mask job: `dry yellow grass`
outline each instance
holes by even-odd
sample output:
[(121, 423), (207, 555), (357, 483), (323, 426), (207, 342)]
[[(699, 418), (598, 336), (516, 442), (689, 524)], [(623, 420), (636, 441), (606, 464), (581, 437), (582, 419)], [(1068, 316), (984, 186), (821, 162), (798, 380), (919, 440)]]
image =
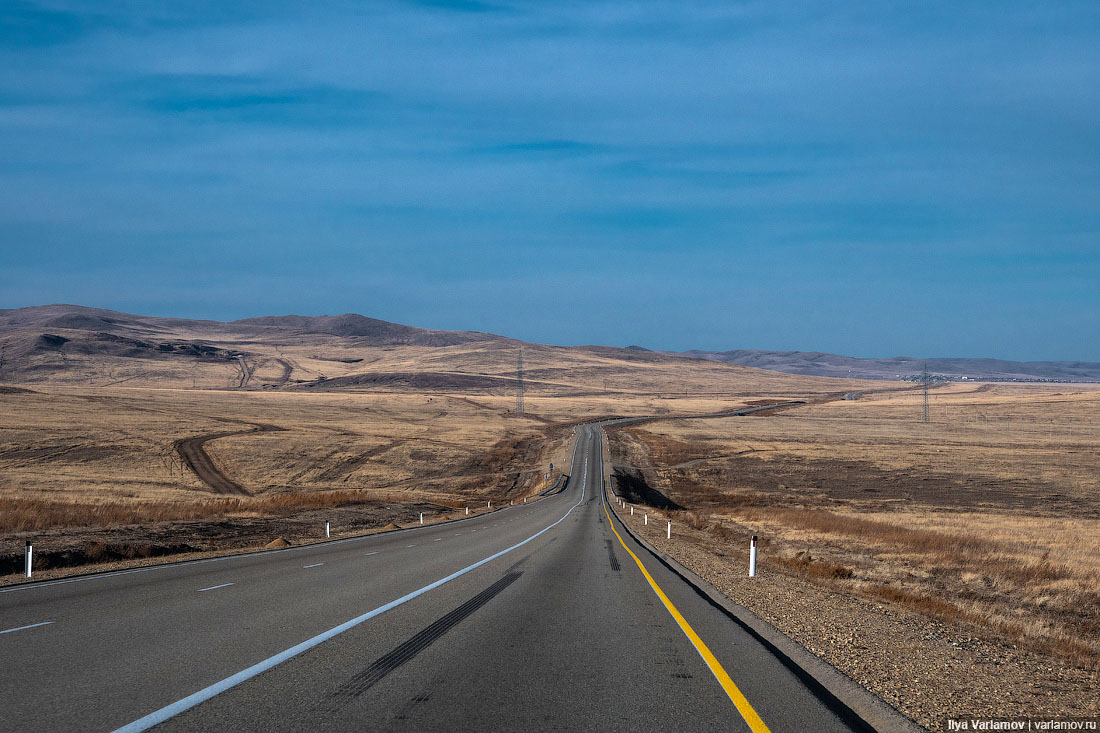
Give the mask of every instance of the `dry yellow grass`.
[(935, 391), (931, 424), (920, 424), (920, 394), (882, 393), (859, 400), (815, 404), (762, 419), (662, 421), (627, 430), (619, 445), (638, 464), (650, 464), (646, 479), (676, 502), (695, 511), (693, 522), (724, 538), (755, 532), (768, 539), (768, 561), (831, 586), (887, 599), (944, 620), (964, 621), (1088, 666), (1100, 658), (1100, 506), (1095, 498), (1100, 467), (1100, 389), (1090, 386), (954, 385)]
[(172, 444), (181, 438), (236, 429), (248, 430), (250, 423), (273, 424), (285, 429), (279, 432), (250, 432), (213, 441), (206, 448), (220, 467), (253, 494), (304, 493), (342, 489), (428, 489), (445, 478), (455, 476), (502, 440), (517, 436), (542, 435), (546, 426), (538, 420), (508, 417), (448, 396), (234, 392), (143, 389), (77, 390), (54, 388), (48, 392), (2, 396), (3, 422), (0, 431), (0, 471), (5, 497), (88, 503), (138, 501), (187, 502), (209, 498), (209, 488), (179, 461)]
[[(285, 511), (290, 505), (258, 501), (274, 495), (325, 495), (331, 499), (350, 489), (360, 497), (386, 495), (413, 501), (455, 502), (473, 496), (526, 496), (545, 489), (548, 462), (566, 470), (569, 454), (564, 439), (572, 423), (608, 415), (702, 414), (734, 408), (761, 394), (810, 399), (860, 385), (828, 379), (807, 379), (696, 360), (678, 360), (643, 355), (623, 361), (621, 351), (526, 347), (529, 390), (525, 416), (513, 415), (514, 395), (505, 388), (466, 393), (444, 387), (436, 392), (391, 384), (341, 387), (340, 391), (188, 389), (136, 385), (146, 382), (170, 384), (186, 381), (176, 362), (113, 387), (75, 386), (83, 374), (96, 383), (102, 373), (117, 381), (122, 374), (109, 358), (66, 356), (74, 361), (59, 383), (34, 384), (34, 391), (0, 392), (0, 499), (6, 503), (0, 533), (73, 525), (83, 527), (215, 517), (227, 504), (212, 497), (210, 488), (180, 459), (175, 444), (193, 436), (240, 431), (205, 443), (205, 450), (219, 470), (253, 496), (248, 512)], [(511, 375), (516, 347), (493, 342), (451, 347), (362, 347), (334, 337), (328, 345), (249, 345), (254, 350), (268, 349), (292, 365), (327, 363), (326, 377), (356, 370), (420, 374)], [(226, 366), (199, 362), (192, 366), (207, 375)], [(256, 431), (258, 425), (276, 426), (278, 431)]]

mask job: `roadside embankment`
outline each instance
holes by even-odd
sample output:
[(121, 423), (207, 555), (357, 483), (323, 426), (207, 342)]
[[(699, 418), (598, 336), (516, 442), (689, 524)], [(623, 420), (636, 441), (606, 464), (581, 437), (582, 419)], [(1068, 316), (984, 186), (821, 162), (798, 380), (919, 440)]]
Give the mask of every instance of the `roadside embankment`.
[[(634, 515), (619, 509), (619, 518), (644, 539), (703, 578), (737, 604), (743, 606), (929, 730), (942, 730), (947, 717), (1090, 717), (1100, 713), (1096, 670), (1083, 669), (1019, 646), (982, 635), (981, 630), (965, 624), (947, 624), (893, 604), (837, 592), (791, 574), (763, 548), (757, 578), (747, 578), (748, 531), (719, 538), (706, 529), (692, 528), (688, 512), (665, 512), (637, 506)], [(672, 539), (666, 539), (667, 518), (673, 518)]]

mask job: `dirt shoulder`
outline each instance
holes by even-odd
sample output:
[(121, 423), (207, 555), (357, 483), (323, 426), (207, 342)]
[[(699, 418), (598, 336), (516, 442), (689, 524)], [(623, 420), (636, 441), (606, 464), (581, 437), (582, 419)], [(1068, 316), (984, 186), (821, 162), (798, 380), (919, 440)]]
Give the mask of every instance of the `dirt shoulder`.
[(705, 579), (734, 602), (745, 607), (930, 731), (946, 730), (946, 718), (1093, 717), (1100, 715), (1100, 698), (1095, 671), (1066, 666), (1050, 657), (984, 636), (981, 629), (962, 625), (948, 625), (899, 607), (834, 591), (778, 570), (763, 556), (757, 578), (747, 578), (747, 542), (734, 547), (674, 519), (672, 540), (665, 537), (664, 513), (649, 510), (650, 524), (646, 527), (641, 509), (633, 517), (620, 510), (619, 517), (647, 541)]
[[(791, 571), (788, 558), (770, 557), (768, 546), (761, 549), (759, 577), (747, 578), (749, 528), (726, 524), (717, 536), (712, 525), (691, 527), (691, 514), (638, 506), (633, 514), (619, 510), (619, 518), (649, 543), (696, 573), (737, 604), (752, 612), (930, 731), (943, 731), (948, 718), (1008, 719), (1013, 718), (1096, 718), (1100, 713), (1097, 669), (1074, 665), (1007, 641), (986, 627), (967, 623), (946, 623), (899, 605), (837, 590), (824, 577), (820, 583)], [(672, 517), (672, 539), (665, 538), (665, 519)]]

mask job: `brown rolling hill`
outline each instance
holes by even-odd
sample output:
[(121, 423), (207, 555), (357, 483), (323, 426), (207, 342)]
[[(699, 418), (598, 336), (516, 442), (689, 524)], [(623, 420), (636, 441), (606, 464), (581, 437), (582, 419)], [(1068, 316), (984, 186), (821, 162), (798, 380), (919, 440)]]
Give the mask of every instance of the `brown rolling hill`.
[(882, 379), (893, 380), (917, 377), (924, 371), (949, 380), (1095, 382), (1100, 381), (1100, 363), (1073, 361), (1044, 361), (1022, 362), (983, 358), (932, 358), (924, 359), (911, 357), (859, 358), (820, 352), (747, 350), (742, 349), (719, 352), (701, 351), (679, 352), (683, 355), (793, 374), (858, 379)]
[(267, 316), (226, 322), (146, 316), (81, 306), (62, 304), (0, 310), (0, 384), (56, 383), (89, 386), (124, 386), (331, 391), (449, 391), (491, 394), (514, 393), (516, 354), (524, 349), (526, 388), (549, 395), (575, 395), (617, 391), (674, 395), (727, 393), (751, 377), (754, 387), (799, 392), (845, 389), (844, 385), (801, 381), (783, 375), (865, 380), (895, 380), (928, 371), (952, 380), (1053, 381), (1100, 381), (1100, 364), (1081, 362), (1012, 362), (989, 359), (861, 359), (825, 353), (742, 350), (675, 353), (601, 346), (561, 347), (527, 343), (490, 333), (423, 329), (353, 314), (326, 316)]
[(848, 386), (824, 380), (809, 380), (688, 356), (600, 346), (562, 347), (528, 343), (489, 333), (422, 329), (352, 314), (332, 316), (271, 316), (226, 322), (145, 316), (73, 305), (46, 305), (0, 311), (0, 383), (259, 390), (449, 392), (504, 395), (516, 392), (516, 355), (524, 352), (526, 389), (532, 394), (575, 396), (622, 392), (672, 396), (756, 393), (763, 389), (793, 394), (843, 390)]

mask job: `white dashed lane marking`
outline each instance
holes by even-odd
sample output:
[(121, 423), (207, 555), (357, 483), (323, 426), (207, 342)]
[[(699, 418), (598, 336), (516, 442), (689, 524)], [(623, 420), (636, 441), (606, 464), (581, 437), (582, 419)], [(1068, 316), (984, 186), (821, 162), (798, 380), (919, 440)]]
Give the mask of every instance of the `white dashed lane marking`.
[(56, 622), (52, 621), (48, 621), (8, 629), (0, 631), (0, 635), (34, 628), (52, 624)]

